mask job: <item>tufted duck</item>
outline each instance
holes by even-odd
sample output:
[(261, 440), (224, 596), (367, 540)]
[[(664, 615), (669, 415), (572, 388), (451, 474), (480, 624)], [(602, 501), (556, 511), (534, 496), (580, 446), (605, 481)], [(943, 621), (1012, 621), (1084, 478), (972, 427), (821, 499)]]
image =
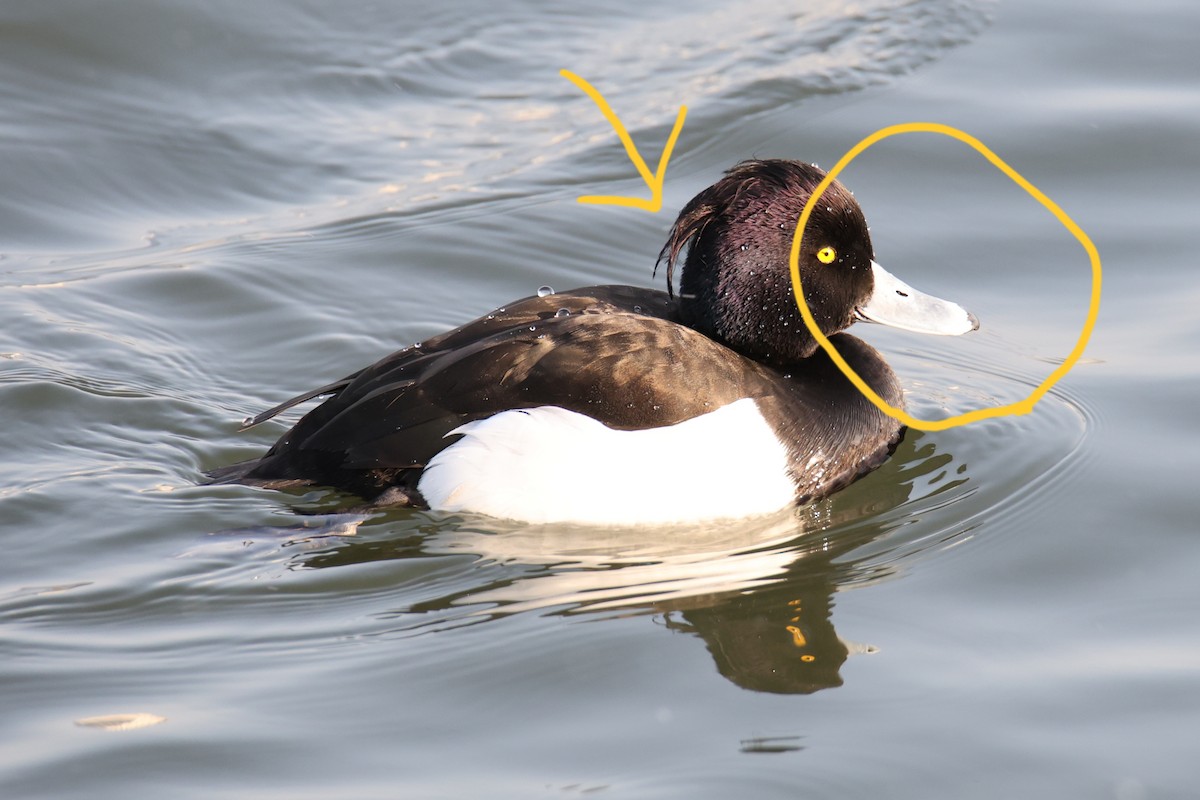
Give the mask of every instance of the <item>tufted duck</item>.
[[(880, 465), (899, 441), (903, 427), (864, 398), (820, 349), (806, 328), (793, 299), (788, 262), (796, 220), (823, 173), (814, 166), (780, 159), (742, 162), (685, 205), (658, 259), (666, 264), (667, 291), (606, 285), (525, 298), (249, 419), (247, 428), (309, 399), (329, 394), (259, 459), (215, 470), (212, 479), (271, 487), (318, 485), (338, 487), (379, 503), (473, 512), (536, 522), (616, 524), (671, 523), (766, 513), (831, 493)], [(894, 372), (871, 346), (840, 331), (862, 319), (935, 334), (959, 334), (979, 328), (976, 319), (957, 305), (922, 294), (895, 278), (876, 263), (864, 215), (849, 191), (835, 181), (811, 214), (799, 262), (808, 303), (820, 327), (860, 376), (891, 405), (903, 406), (903, 393)], [(674, 271), (686, 249), (677, 297), (674, 291)]]

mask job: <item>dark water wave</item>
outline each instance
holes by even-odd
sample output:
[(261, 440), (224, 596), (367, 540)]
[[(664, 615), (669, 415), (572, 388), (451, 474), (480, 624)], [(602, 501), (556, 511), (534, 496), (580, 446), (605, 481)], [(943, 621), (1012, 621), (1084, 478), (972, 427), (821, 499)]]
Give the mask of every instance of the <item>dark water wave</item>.
[(321, 226), (354, 215), (466, 201), (475, 194), (541, 191), (565, 174), (590, 173), (588, 183), (632, 176), (610, 127), (589, 100), (557, 74), (568, 67), (604, 90), (634, 136), (655, 151), (680, 104), (692, 106), (689, 140), (698, 144), (752, 114), (818, 94), (850, 92), (903, 74), (969, 40), (986, 22), (979, 5), (961, 2), (889, 0), (807, 3), (802, 11), (759, 0), (734, 8), (714, 3), (658, 10), (629, 2), (600, 9), (551, 10), (535, 2), (476, 8), (471, 14), (374, 3), (329, 8), (279, 1), (254, 5), (108, 2), (81, 5), (70, 17), (31, 5), (0, 13), (0, 124), (6, 133), (0, 178), (0, 241), (16, 252), (87, 252), (165, 235), (193, 244), (209, 225), (228, 230), (294, 228), (297, 212)]

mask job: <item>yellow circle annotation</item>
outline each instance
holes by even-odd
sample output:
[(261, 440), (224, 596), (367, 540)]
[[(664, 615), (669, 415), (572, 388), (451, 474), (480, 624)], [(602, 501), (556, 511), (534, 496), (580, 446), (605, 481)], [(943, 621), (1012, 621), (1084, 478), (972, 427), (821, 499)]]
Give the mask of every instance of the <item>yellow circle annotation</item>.
[[(938, 123), (913, 122), (885, 127), (864, 138), (844, 155), (817, 186), (803, 209), (794, 234), (789, 262), (794, 297), (808, 330), (842, 372), (862, 394), (884, 413), (910, 427), (924, 431), (941, 431), (985, 419), (1030, 413), (1038, 401), (1063, 377), (1071, 370), (1082, 356), (1094, 328), (1099, 309), (1102, 280), (1101, 261), (1096, 247), (1084, 231), (1054, 202), (976, 138), (954, 127)], [(970, 146), (1053, 214), (1059, 221), (1081, 244), (1089, 256), (1092, 274), (1092, 287), (1087, 317), (1080, 335), (1071, 353), (1029, 396), (1019, 402), (974, 410), (939, 420), (920, 420), (884, 401), (849, 365), (819, 328), (804, 298), (798, 264), (804, 230), (815, 206), (824, 192), (842, 171), (860, 154), (878, 142), (896, 135), (916, 132), (936, 133), (956, 139)]]

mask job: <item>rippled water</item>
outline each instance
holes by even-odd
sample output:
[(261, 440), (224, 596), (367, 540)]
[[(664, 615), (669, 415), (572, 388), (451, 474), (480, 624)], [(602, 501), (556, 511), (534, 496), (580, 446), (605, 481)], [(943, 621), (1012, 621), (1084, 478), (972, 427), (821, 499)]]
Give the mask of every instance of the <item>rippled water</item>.
[[(0, 450), (0, 783), (5, 797), (521, 797), (598, 794), (619, 797), (1192, 797), (1200, 673), (1195, 492), (1200, 284), (1195, 280), (1195, 146), (1200, 124), (1191, 3), (986, 3), (939, 0), (562, 5), (260, 2), (8, 2), (0, 10), (0, 403), (5, 432)], [(645, 283), (674, 211), (733, 162), (752, 155), (802, 158), (828, 166), (875, 128), (912, 120), (942, 121), (975, 134), (1057, 202), (1094, 238), (1104, 260), (1105, 303), (1085, 359), (1030, 413), (937, 433), (911, 432), (886, 466), (832, 498), (768, 519), (652, 531), (542, 526), (411, 511), (357, 513), (335, 493), (197, 486), (204, 470), (261, 452), (288, 421), (238, 433), (243, 417), (542, 286)], [(915, 415), (933, 417), (1023, 399), (1062, 361), (1084, 324), (1090, 275), (1085, 252), (1047, 212), (965, 146), (917, 134), (877, 145), (842, 175), (865, 207), (880, 260), (908, 282), (968, 306), (984, 323), (979, 334), (947, 341), (859, 325), (902, 377)], [(603, 91), (653, 168), (680, 104), (690, 112), (667, 173), (662, 214), (576, 203), (579, 194), (647, 195), (615, 135), (591, 101), (558, 74), (566, 67)]]

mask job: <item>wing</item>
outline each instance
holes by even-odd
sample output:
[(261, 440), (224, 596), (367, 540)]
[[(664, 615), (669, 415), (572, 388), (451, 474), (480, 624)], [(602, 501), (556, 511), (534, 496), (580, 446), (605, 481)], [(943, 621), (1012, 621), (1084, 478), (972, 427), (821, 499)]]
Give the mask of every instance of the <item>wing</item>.
[(616, 429), (669, 426), (747, 396), (746, 385), (725, 375), (693, 369), (691, 365), (729, 358), (729, 351), (705, 337), (668, 319), (639, 313), (577, 294), (531, 299), (506, 310), (506, 318), (485, 319), (416, 348), (397, 354), (367, 369), (297, 425), (288, 439), (288, 447), (342, 456), (343, 469), (418, 468), (446, 445), (445, 434), (464, 423), (506, 410), (551, 405), (586, 414)]
[(716, 371), (694, 369), (694, 364), (729, 359), (731, 351), (676, 322), (675, 304), (664, 292), (626, 287), (596, 287), (551, 296), (527, 298), (452, 331), (396, 353), (344, 379), (297, 397), (253, 419), (259, 421), (326, 392), (334, 395), (304, 417), (256, 464), (248, 465), (235, 476), (258, 481), (309, 481), (342, 486), (341, 473), (366, 470), (393, 475), (398, 471), (418, 469), (448, 444), (447, 434), (462, 424), (510, 409), (553, 405), (588, 414), (613, 428), (630, 429), (670, 425), (720, 407), (748, 395), (744, 384)]

